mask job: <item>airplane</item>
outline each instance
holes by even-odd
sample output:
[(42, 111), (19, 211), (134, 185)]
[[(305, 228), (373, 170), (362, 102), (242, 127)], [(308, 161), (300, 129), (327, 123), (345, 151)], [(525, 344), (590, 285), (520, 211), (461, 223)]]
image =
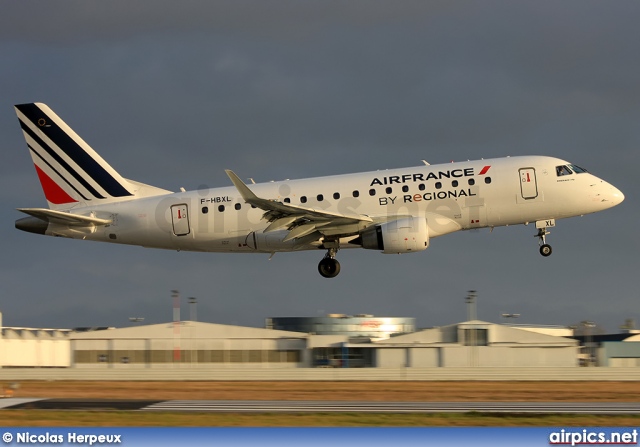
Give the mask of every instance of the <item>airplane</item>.
[(433, 238), (464, 230), (534, 223), (540, 252), (545, 258), (553, 252), (545, 238), (557, 220), (601, 211), (616, 206), (624, 200), (623, 192), (571, 162), (548, 156), (518, 156), (432, 165), (424, 161), (421, 166), (312, 178), (247, 184), (231, 170), (225, 170), (232, 184), (226, 187), (174, 192), (124, 178), (117, 172), (44, 103), (28, 103), (14, 106), (49, 208), (18, 208), (29, 216), (15, 221), (17, 229), (37, 234), (181, 251), (251, 253), (271, 254), (305, 250), (326, 250), (317, 268), (324, 278), (337, 277), (341, 266), (335, 256), (340, 248), (361, 248), (393, 255), (425, 251)]

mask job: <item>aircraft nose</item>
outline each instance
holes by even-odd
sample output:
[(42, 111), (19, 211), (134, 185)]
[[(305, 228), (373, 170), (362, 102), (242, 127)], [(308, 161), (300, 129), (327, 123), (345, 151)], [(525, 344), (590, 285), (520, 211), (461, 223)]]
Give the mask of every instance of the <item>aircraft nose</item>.
[(608, 183), (603, 181), (604, 185), (603, 191), (601, 193), (601, 200), (605, 203), (611, 207), (615, 206), (619, 204), (623, 201), (625, 197), (623, 193), (619, 189), (612, 185)]
[(612, 202), (616, 205), (620, 204), (625, 198), (624, 194), (618, 189), (616, 187), (612, 186), (611, 187), (612, 191), (611, 192)]

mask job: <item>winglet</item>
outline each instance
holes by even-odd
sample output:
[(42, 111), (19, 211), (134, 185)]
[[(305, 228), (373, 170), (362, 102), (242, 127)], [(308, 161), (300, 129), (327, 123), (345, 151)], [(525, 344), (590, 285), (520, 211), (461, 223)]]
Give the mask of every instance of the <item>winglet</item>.
[(253, 204), (258, 201), (259, 199), (249, 188), (232, 170), (226, 169), (225, 171), (228, 176), (246, 203)]

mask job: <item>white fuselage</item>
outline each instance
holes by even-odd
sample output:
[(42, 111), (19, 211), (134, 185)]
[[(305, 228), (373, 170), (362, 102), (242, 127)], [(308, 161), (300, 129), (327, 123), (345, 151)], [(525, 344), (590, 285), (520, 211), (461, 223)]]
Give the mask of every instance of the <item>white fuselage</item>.
[[(625, 196), (615, 187), (587, 172), (558, 176), (556, 167), (570, 163), (556, 158), (540, 156), (525, 156), (420, 166), (407, 168), (248, 185), (256, 196), (313, 209), (344, 214), (369, 216), (374, 222), (389, 222), (400, 216), (425, 216), (430, 238), (462, 230), (518, 224), (578, 216), (603, 210), (619, 204)], [(112, 220), (111, 225), (77, 229), (57, 224), (49, 224), (46, 234), (91, 240), (167, 249), (212, 252), (264, 252), (268, 253), (319, 248), (323, 241), (300, 238), (283, 242), (288, 230), (263, 232), (269, 223), (263, 218), (264, 211), (247, 204), (234, 186), (201, 190), (80, 207), (69, 210), (74, 214)], [(363, 225), (355, 224), (345, 237), (345, 226), (339, 229), (341, 248), (356, 247), (347, 243), (357, 237)], [(331, 235), (331, 227), (326, 227), (323, 233)]]

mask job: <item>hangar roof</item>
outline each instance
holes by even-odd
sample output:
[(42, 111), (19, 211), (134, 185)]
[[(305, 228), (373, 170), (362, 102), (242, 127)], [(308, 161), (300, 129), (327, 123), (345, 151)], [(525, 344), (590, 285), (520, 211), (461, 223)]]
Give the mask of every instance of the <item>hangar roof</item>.
[(416, 343), (425, 344), (459, 343), (459, 331), (467, 329), (488, 329), (487, 345), (546, 346), (573, 346), (578, 344), (576, 340), (537, 333), (526, 330), (478, 320), (474, 320), (441, 327), (427, 329), (413, 333), (394, 336), (388, 339), (377, 341), (376, 344), (412, 344)]
[(178, 330), (181, 336), (193, 338), (205, 338), (210, 339), (214, 338), (234, 339), (270, 339), (293, 338), (306, 338), (308, 334), (302, 333), (258, 328), (237, 326), (202, 322), (181, 321), (177, 327), (173, 322), (113, 329), (79, 332), (75, 332), (70, 335), (69, 339), (115, 339), (138, 338), (173, 338)]

